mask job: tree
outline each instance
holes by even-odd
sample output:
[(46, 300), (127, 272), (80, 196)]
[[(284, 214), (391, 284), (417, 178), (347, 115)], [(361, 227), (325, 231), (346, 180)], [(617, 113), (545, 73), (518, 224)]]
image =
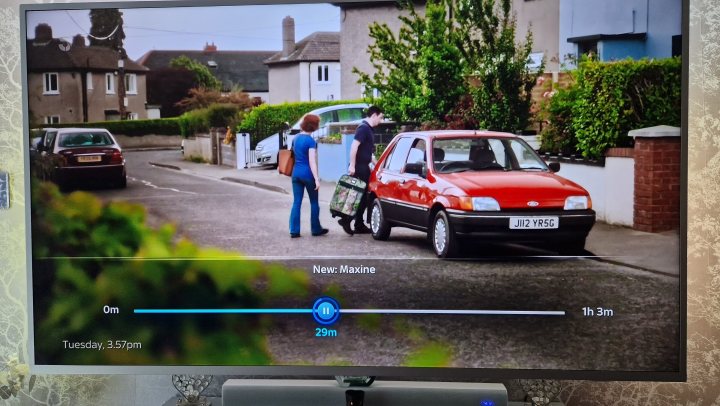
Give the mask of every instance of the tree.
[(372, 76), (355, 68), (352, 71), (360, 76), (359, 82), (366, 87), (366, 98), (372, 99), (372, 90), (377, 89), (381, 95), (380, 100), (370, 100), (381, 106), (388, 115), (399, 121), (427, 121), (442, 120), (444, 116), (458, 101), (464, 90), (461, 56), (452, 39), (455, 35), (444, 0), (431, 0), (427, 2), (425, 17), (418, 15), (411, 1), (404, 1), (399, 4), (400, 10), (407, 12), (409, 16), (400, 16), (403, 25), (396, 37), (386, 24), (373, 23), (370, 27), (370, 37), (376, 41), (369, 47), (370, 58), (376, 71)]
[(222, 84), (210, 71), (206, 66), (184, 55), (178, 57), (171, 60), (170, 67), (175, 68), (182, 68), (193, 72), (199, 87), (216, 90), (221, 90)]
[(529, 56), (532, 51), (532, 33), (530, 29), (523, 43), (515, 44), (516, 20), (511, 13), (511, 0), (499, 0), (499, 4), (494, 0), (460, 0), (457, 4), (458, 41), (457, 46), (466, 62), (466, 72), (477, 80), (477, 85), (471, 88), (472, 107), (469, 112), (472, 119), (477, 120), (478, 127), (493, 130), (518, 131), (527, 127), (530, 115), (531, 93), (538, 77), (544, 71), (544, 61), (538, 71), (532, 72), (528, 66)]
[(237, 90), (224, 94), (217, 90), (211, 90), (204, 88), (193, 88), (188, 91), (188, 96), (179, 101), (175, 106), (185, 111), (199, 109), (208, 107), (214, 104), (228, 104), (237, 106), (240, 110), (247, 111), (253, 107), (254, 103), (247, 93)]
[(188, 96), (190, 90), (198, 86), (194, 73), (186, 69), (174, 68), (162, 68), (149, 71), (146, 78), (147, 86), (147, 98), (148, 104), (159, 104), (161, 107), (161, 117), (177, 117), (184, 111), (176, 105), (179, 101)]
[[(387, 25), (375, 23), (370, 25), (370, 37), (375, 40), (368, 49), (375, 73), (371, 75), (354, 68), (353, 71), (367, 90), (365, 98), (383, 107), (387, 114), (396, 120), (429, 121), (436, 125), (514, 131), (525, 128), (530, 117), (531, 91), (541, 70), (532, 73), (527, 66), (532, 46), (532, 36), (529, 32), (524, 43), (516, 44), (515, 39), (516, 22), (510, 11), (511, 0), (452, 0), (431, 0), (427, 2), (425, 16), (418, 15), (412, 2), (403, 0), (399, 8), (408, 15), (399, 17), (402, 25), (396, 37)], [(371, 95), (372, 88), (379, 90), (380, 98), (374, 101)]]
[(107, 47), (118, 51), (120, 55), (123, 59), (127, 57), (123, 42), (126, 36), (124, 32), (123, 25), (122, 12), (115, 8), (110, 8), (106, 9), (94, 9), (89, 12), (91, 24), (90, 33), (88, 37), (90, 45)]

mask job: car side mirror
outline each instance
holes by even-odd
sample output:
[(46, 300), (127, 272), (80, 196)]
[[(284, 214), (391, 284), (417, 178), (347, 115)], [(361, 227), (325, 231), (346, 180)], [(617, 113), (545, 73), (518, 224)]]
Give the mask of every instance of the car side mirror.
[(420, 176), (424, 178), (427, 176), (427, 167), (425, 163), (408, 163), (405, 165), (404, 172), (406, 173), (415, 174)]
[(552, 172), (559, 172), (560, 168), (560, 163), (558, 162), (550, 162), (548, 165), (548, 166)]

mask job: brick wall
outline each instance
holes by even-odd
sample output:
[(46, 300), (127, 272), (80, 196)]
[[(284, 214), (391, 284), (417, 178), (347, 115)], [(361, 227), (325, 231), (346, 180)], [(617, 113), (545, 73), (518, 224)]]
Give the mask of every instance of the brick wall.
[(681, 154), (680, 137), (637, 137), (635, 141), (634, 156), (635, 160), (634, 207), (633, 227), (639, 231), (658, 232), (679, 229)]

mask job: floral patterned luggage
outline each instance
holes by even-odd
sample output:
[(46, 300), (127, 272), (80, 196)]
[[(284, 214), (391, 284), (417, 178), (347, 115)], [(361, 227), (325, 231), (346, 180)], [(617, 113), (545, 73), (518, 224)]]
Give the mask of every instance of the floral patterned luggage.
[(363, 180), (347, 175), (343, 175), (338, 182), (334, 194), (330, 203), (330, 210), (332, 217), (343, 216), (347, 216), (354, 217), (357, 212), (360, 203), (365, 193), (366, 184)]

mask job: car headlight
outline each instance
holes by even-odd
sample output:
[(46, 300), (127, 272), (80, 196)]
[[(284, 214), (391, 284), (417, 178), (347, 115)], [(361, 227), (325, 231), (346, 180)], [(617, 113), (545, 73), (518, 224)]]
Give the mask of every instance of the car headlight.
[(591, 204), (590, 199), (586, 196), (571, 196), (566, 198), (564, 206), (564, 210), (584, 210), (589, 209)]
[(494, 198), (488, 197), (464, 197), (460, 199), (461, 207), (463, 210), (482, 211), (500, 211), (500, 207), (498, 202)]

